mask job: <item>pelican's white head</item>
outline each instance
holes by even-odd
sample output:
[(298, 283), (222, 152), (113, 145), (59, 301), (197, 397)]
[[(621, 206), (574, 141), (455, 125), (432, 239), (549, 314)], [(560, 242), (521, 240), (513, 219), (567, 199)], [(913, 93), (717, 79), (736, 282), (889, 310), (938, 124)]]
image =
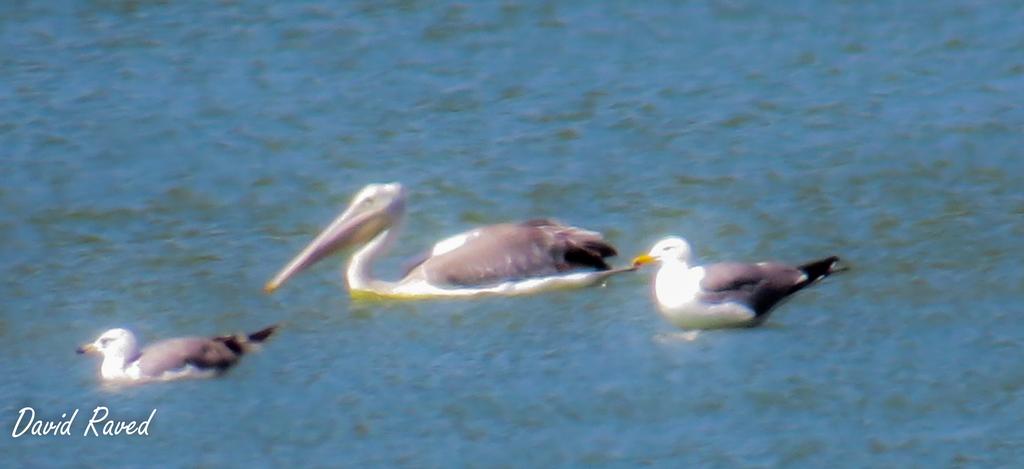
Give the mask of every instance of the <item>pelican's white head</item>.
[(352, 199), (349, 206), (343, 215), (348, 218), (352, 217), (354, 213), (378, 210), (382, 210), (393, 216), (404, 214), (405, 190), (400, 183), (394, 182), (392, 183), (374, 183), (364, 186)]
[(661, 240), (656, 243), (647, 254), (636, 257), (633, 261), (634, 266), (640, 266), (648, 263), (670, 261), (677, 261), (685, 264), (689, 263), (691, 255), (691, 249), (687, 241), (682, 238), (673, 236)]
[(138, 348), (135, 336), (130, 331), (120, 328), (115, 328), (105, 332), (93, 342), (79, 347), (77, 351), (79, 354), (90, 353), (98, 353), (104, 356), (101, 372), (106, 379), (122, 374), (125, 366), (128, 362), (138, 357)]

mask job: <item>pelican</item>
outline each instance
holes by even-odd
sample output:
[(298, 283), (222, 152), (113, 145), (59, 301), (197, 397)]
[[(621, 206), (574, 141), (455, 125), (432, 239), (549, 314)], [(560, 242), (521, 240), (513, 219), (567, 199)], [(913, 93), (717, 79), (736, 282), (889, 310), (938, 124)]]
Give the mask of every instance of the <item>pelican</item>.
[(647, 254), (636, 257), (633, 261), (634, 267), (656, 262), (661, 264), (655, 275), (653, 291), (660, 312), (672, 324), (685, 329), (708, 329), (734, 327), (751, 327), (760, 325), (777, 305), (794, 293), (842, 269), (837, 267), (840, 258), (833, 256), (810, 262), (796, 267), (774, 262), (763, 262), (752, 264), (730, 262), (690, 267), (691, 248), (683, 238), (669, 237), (657, 242)]
[(102, 380), (125, 382), (141, 382), (162, 381), (186, 378), (200, 378), (217, 376), (236, 364), (242, 355), (249, 352), (273, 334), (278, 326), (271, 326), (251, 334), (220, 336), (211, 338), (197, 337), (184, 337), (161, 340), (140, 350), (135, 336), (128, 330), (121, 328), (109, 329), (93, 342), (77, 348), (78, 354), (95, 353), (103, 356), (100, 372)]
[(444, 239), (411, 265), (401, 279), (395, 282), (374, 278), (371, 269), (373, 261), (387, 249), (397, 234), (396, 226), (404, 214), (406, 193), (400, 183), (369, 184), (358, 192), (344, 211), (272, 279), (265, 286), (265, 292), (272, 293), (293, 276), (333, 253), (353, 246), (362, 246), (353, 253), (345, 271), (345, 277), (351, 297), (409, 299), (490, 295), (514, 296), (560, 289), (578, 288), (598, 284), (615, 274), (636, 269), (633, 267), (611, 269), (604, 258), (616, 255), (616, 250), (598, 233), (564, 225), (554, 220), (542, 219), (485, 226)]

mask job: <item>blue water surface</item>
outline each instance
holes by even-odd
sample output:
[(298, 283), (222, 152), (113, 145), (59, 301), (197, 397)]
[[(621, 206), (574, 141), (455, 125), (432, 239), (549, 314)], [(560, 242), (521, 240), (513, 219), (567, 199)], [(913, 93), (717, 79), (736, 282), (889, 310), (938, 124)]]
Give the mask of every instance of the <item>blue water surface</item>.
[[(588, 465), (686, 467), (1013, 467), (1024, 453), (1024, 349), (1022, 239), (1024, 232), (1024, 4), (1016, 1), (897, 1), (472, 2), (370, 1), (334, 2), (188, 1), (4, 1), (0, 6), (0, 267), (5, 283), (0, 296), (0, 452), (12, 467), (292, 466), (543, 467)], [(367, 183), (401, 181), (410, 191), (406, 230), (380, 273), (397, 277), (400, 262), (445, 236), (479, 225), (546, 215), (602, 232), (621, 249), (620, 265), (667, 234), (685, 235), (703, 261), (777, 259), (794, 263), (837, 253), (854, 268), (794, 297), (760, 329), (707, 332), (688, 342), (655, 313), (645, 273), (620, 277), (599, 288), (524, 298), (419, 302), (350, 301), (342, 286), (338, 258), (324, 263), (268, 297), (260, 287)], [(221, 379), (115, 389), (99, 384), (97, 361), (74, 355), (75, 347), (113, 326), (130, 327), (145, 340), (250, 330), (282, 322), (281, 334)], [(99, 404), (121, 418), (141, 418), (158, 409), (147, 437), (82, 437), (86, 419)], [(27, 405), (49, 418), (81, 408), (71, 437), (9, 437), (20, 409)]]

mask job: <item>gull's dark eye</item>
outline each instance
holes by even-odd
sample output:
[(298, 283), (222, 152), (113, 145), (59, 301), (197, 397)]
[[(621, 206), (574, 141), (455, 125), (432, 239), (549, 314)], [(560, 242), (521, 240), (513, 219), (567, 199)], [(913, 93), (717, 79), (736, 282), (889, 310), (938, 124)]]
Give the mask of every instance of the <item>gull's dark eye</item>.
[(101, 346), (105, 346), (114, 339), (110, 338), (104, 338), (100, 340), (100, 342)]

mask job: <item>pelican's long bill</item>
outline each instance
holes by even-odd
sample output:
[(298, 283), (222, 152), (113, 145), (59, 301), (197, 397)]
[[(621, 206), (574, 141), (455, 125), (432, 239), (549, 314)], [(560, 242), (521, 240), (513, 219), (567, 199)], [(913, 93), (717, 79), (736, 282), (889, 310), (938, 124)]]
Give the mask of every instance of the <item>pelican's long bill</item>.
[(393, 218), (395, 214), (402, 211), (404, 202), (404, 192), (400, 185), (394, 184), (376, 185), (374, 195), (369, 195), (365, 189), (355, 196), (349, 207), (328, 226), (276, 275), (263, 289), (268, 293), (272, 293), (291, 277), (330, 255), (350, 247), (368, 242), (393, 224)]

